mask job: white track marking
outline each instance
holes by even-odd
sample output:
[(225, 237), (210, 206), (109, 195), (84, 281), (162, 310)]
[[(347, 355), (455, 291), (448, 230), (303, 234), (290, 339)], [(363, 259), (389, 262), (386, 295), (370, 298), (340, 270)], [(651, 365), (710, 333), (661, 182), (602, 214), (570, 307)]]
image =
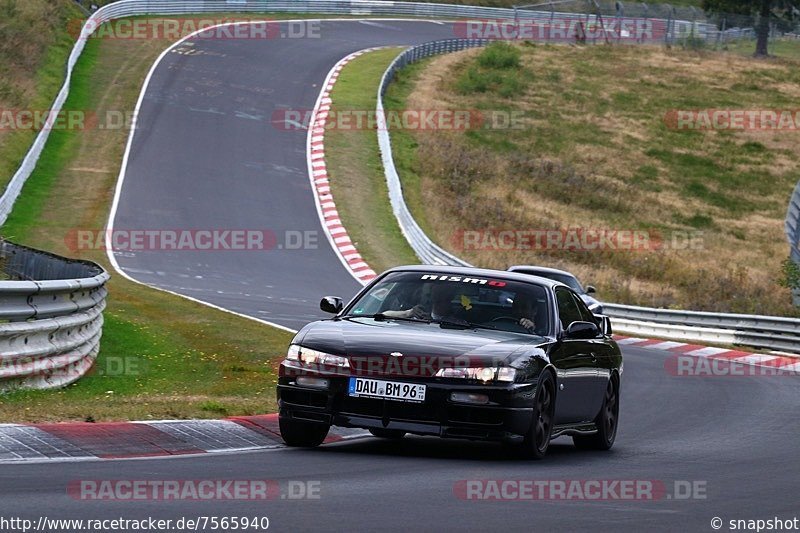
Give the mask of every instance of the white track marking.
[[(271, 322), (238, 312), (201, 300), (168, 290), (159, 287), (136, 279), (127, 274), (120, 266), (115, 258), (111, 244), (115, 217), (117, 213), (133, 140), (136, 131), (135, 122), (128, 137), (108, 219), (105, 244), (108, 259), (113, 269), (124, 278), (132, 282), (195, 302), (209, 307), (286, 331), (295, 333), (296, 330)], [(271, 21), (263, 20), (219, 24), (199, 30), (180, 39), (168, 47), (160, 54), (151, 67), (143, 83), (134, 111), (134, 118), (138, 116), (151, 80), (155, 71), (165, 56), (175, 48), (199, 34), (214, 28), (231, 25), (256, 24), (264, 24)], [(435, 22), (409, 18), (379, 19), (328, 18), (330, 19), (314, 19), (319, 22), (332, 21), (347, 21), (372, 20), (406, 22)], [(330, 243), (347, 269), (347, 264), (342, 257), (334, 243)], [(308, 22), (312, 19), (292, 19), (280, 22)], [(319, 204), (317, 204), (318, 214), (322, 215)], [(324, 93), (328, 78), (320, 94)], [(320, 104), (318, 100), (316, 107)]]

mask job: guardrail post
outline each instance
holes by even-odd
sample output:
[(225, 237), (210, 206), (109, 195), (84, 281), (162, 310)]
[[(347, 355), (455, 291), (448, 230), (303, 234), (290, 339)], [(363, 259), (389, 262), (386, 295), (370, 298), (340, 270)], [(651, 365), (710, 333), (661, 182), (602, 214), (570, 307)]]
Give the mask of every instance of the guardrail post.
[(725, 34), (727, 25), (727, 16), (723, 16), (718, 35), (716, 48), (718, 48), (721, 41), (723, 49), (727, 43)]
[(593, 4), (595, 8), (596, 14), (597, 19), (604, 37), (606, 44), (610, 44), (610, 40), (607, 31), (605, 27), (604, 22), (602, 15), (601, 9), (597, 0), (590, 0)]
[(674, 12), (674, 8), (669, 4), (665, 4), (667, 10), (667, 16), (665, 36), (665, 45), (668, 46), (670, 45), (672, 40), (670, 37), (670, 32), (674, 33), (674, 26), (675, 22), (673, 16)]
[[(785, 232), (790, 248), (790, 258), (800, 269), (800, 182), (798, 182), (791, 197), (785, 222)], [(800, 288), (794, 288), (792, 293), (794, 305), (800, 307)]]
[[(646, 23), (648, 19), (648, 13), (649, 7), (647, 3), (642, 2), (643, 12), (643, 21), (645, 22), (645, 26), (646, 28)], [(640, 43), (644, 42), (644, 35), (647, 33), (643, 31), (640, 36), (637, 37), (637, 42), (641, 42)]]

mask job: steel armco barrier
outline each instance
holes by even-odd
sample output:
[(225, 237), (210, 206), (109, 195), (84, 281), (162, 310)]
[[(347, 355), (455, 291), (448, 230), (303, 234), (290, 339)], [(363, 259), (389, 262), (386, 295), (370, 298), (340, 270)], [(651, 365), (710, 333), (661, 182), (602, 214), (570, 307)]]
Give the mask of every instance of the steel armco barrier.
[[(615, 331), (631, 334), (713, 343), (736, 344), (800, 353), (800, 320), (789, 318), (749, 315), (699, 312), (651, 308), (604, 303), (604, 312), (611, 317)], [(401, 229), (413, 250), (424, 263), (460, 266), (471, 266), (467, 262), (442, 249), (428, 238), (413, 218), (403, 198), (401, 182), (393, 161), (390, 135), (386, 126), (383, 98), (389, 85), (399, 69), (417, 60), (435, 55), (486, 45), (488, 40), (447, 40), (428, 43), (408, 49), (400, 54), (385, 71), (379, 87), (377, 105), (378, 140), (392, 207)], [(793, 258), (800, 263), (800, 254), (798, 250), (800, 235), (800, 184), (798, 184), (787, 216), (786, 231), (792, 245)]]
[(102, 267), (87, 261), (72, 260), (4, 241), (0, 243), (0, 259), (6, 280), (0, 281), (0, 344), (0, 390), (23, 388), (35, 388), (40, 389), (62, 387), (79, 379), (93, 364), (98, 353), (103, 321), (102, 311), (105, 307), (107, 273)]
[(451, 254), (434, 243), (419, 226), (404, 201), (401, 182), (393, 161), (390, 134), (387, 127), (383, 103), (385, 93), (398, 70), (420, 59), (440, 54), (453, 52), (475, 47), (485, 46), (490, 41), (484, 40), (465, 40), (453, 39), (430, 42), (410, 48), (400, 54), (390, 65), (382, 77), (378, 91), (376, 115), (378, 142), (385, 173), (392, 208), (401, 230), (412, 248), (421, 261), (428, 264), (470, 266), (470, 264)]
[[(800, 353), (800, 319), (768, 316), (703, 312), (665, 309), (659, 309), (603, 303), (604, 312), (613, 318), (613, 323), (618, 330), (638, 335), (647, 335), (707, 342), (753, 346), (762, 348)], [(684, 328), (681, 336), (674, 335), (675, 327)]]
[[(115, 19), (140, 15), (173, 15), (195, 13), (245, 12), (266, 13), (274, 12), (295, 13), (311, 13), (358, 16), (393, 16), (444, 19), (515, 19), (514, 9), (426, 3), (356, 0), (197, 0), (120, 0), (101, 8), (89, 18), (68, 58), (64, 83), (51, 107), (51, 115), (59, 113), (68, 95), (74, 67), (84, 48), (86, 40), (98, 25)], [(40, 345), (39, 354), (47, 353), (54, 364), (61, 365), (47, 378), (30, 377), (21, 381), (22, 386), (61, 386), (77, 379), (77, 375), (90, 367), (97, 352), (104, 300), (85, 310), (77, 309), (65, 317), (46, 318), (40, 313), (35, 321), (4, 324), (6, 348), (2, 353), (10, 353), (19, 346)], [(466, 265), (467, 263), (443, 250), (430, 241), (413, 219), (403, 203), (399, 177), (391, 187), (393, 208), (401, 221), (401, 229), (425, 262)], [(10, 181), (0, 200), (0, 224), (4, 223), (24, 185), (33, 170), (51, 131), (45, 127), (39, 133), (19, 168)], [(518, 19), (546, 20), (553, 16), (553, 12), (525, 10), (523, 14), (517, 14)], [(387, 134), (381, 148), (383, 161), (393, 169)], [(16, 371), (9, 371), (6, 363), (0, 379), (21, 380)], [(452, 41), (436, 52), (429, 48), (428, 54), (455, 51), (459, 45)], [(67, 332), (66, 336), (79, 344), (65, 348), (60, 332)], [(559, 17), (585, 19), (586, 15), (577, 13), (559, 13)], [(708, 41), (716, 38), (715, 32), (710, 28), (702, 34)], [(668, 20), (668, 28), (675, 32), (676, 23), (684, 21)], [(381, 94), (391, 76), (386, 74), (381, 87)], [(64, 300), (55, 295), (53, 301), (68, 306)], [(419, 50), (407, 56), (405, 61), (424, 52)], [(9, 302), (16, 302), (15, 295), (12, 291), (8, 296)], [(66, 371), (69, 365), (77, 365), (75, 372)], [(77, 331), (81, 331), (77, 342), (72, 335)], [(418, 246), (428, 241), (427, 251)], [(379, 96), (379, 112), (383, 102)], [(98, 274), (107, 280), (107, 273)], [(7, 299), (0, 290), (0, 299)], [(397, 61), (393, 66), (396, 71), (399, 65)]]
[[(792, 195), (785, 222), (785, 231), (790, 247), (790, 257), (793, 262), (800, 267), (800, 183), (799, 181)], [(794, 304), (800, 307), (800, 289), (793, 290)]]
[[(65, 81), (50, 110), (53, 116), (60, 112), (68, 95), (73, 69), (83, 51), (86, 41), (98, 26), (105, 22), (130, 16), (149, 15), (175, 15), (197, 13), (309, 13), (354, 16), (392, 16), (440, 19), (512, 20), (550, 20), (554, 14), (548, 11), (525, 11), (521, 14), (515, 14), (515, 9), (429, 3), (359, 0), (120, 0), (98, 9), (82, 28), (80, 35), (67, 61)], [(0, 200), (0, 225), (5, 222), (26, 181), (33, 171), (50, 133), (50, 128), (43, 128), (38, 134), (16, 173), (9, 182)], [(557, 13), (563, 19), (586, 20), (587, 15), (579, 13)], [(647, 20), (657, 21), (662, 19), (652, 18)]]

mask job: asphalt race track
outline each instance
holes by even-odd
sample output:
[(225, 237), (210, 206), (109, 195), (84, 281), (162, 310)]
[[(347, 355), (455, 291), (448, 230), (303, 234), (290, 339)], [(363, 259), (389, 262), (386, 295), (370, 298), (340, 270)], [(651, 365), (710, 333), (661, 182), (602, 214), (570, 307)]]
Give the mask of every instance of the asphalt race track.
[[(409, 437), (397, 443), (372, 439), (330, 445), (314, 450), (291, 449), (240, 454), (162, 459), (49, 464), (3, 465), (0, 469), (0, 509), (5, 516), (25, 516), (35, 520), (46, 510), (49, 518), (179, 518), (183, 516), (268, 516), (275, 531), (409, 531), (481, 530), (486, 531), (574, 531), (585, 528), (594, 531), (711, 531), (710, 518), (788, 518), (797, 515), (796, 493), (800, 470), (794, 454), (800, 427), (796, 377), (674, 377), (664, 371), (665, 355), (654, 350), (625, 349), (620, 434), (611, 452), (578, 451), (566, 439), (555, 440), (546, 459), (536, 462), (513, 458), (499, 445)], [(276, 479), (284, 492), (288, 481), (319, 481), (319, 500), (219, 501), (92, 502), (76, 500), (66, 494), (69, 482), (82, 479), (185, 480), (216, 479)], [(680, 501), (664, 498), (654, 501), (475, 501), (456, 498), (454, 487), (458, 481), (475, 479), (582, 480), (626, 479), (662, 481), (671, 490), (674, 480), (705, 482), (706, 499)]]
[[(451, 26), (427, 22), (333, 21), (319, 25), (318, 38), (229, 40), (222, 39), (192, 40), (193, 46), (181, 45), (166, 55), (154, 73), (140, 110), (114, 224), (115, 230), (142, 229), (174, 230), (229, 229), (264, 231), (276, 237), (275, 248), (269, 251), (238, 250), (180, 251), (157, 250), (116, 253), (116, 259), (124, 272), (137, 280), (295, 329), (322, 315), (317, 306), (321, 296), (331, 294), (348, 298), (361, 286), (344, 268), (322, 232), (308, 176), (305, 129), (288, 129), (281, 120), (287, 111), (312, 110), (326, 75), (338, 60), (350, 53), (373, 46), (410, 44), (455, 37)], [(293, 250), (292, 235), (316, 235), (316, 245)]]
[[(545, 461), (534, 462), (515, 457), (499, 445), (411, 437), (398, 442), (369, 439), (329, 445), (315, 450), (290, 449), (177, 458), (8, 465), (0, 466), (0, 513), (37, 520), (46, 511), (48, 518), (172, 518), (207, 516), (268, 516), (271, 530), (482, 531), (572, 531), (583, 528), (599, 531), (711, 531), (711, 518), (733, 519), (792, 518), (800, 511), (796, 502), (800, 465), (796, 459), (800, 404), (796, 377), (675, 377), (665, 370), (666, 352), (625, 347), (620, 433), (612, 452), (577, 451), (568, 439), (556, 439)], [(322, 235), (307, 175), (305, 131), (287, 131), (274, 127), (269, 120), (276, 108), (312, 108), (324, 77), (337, 60), (351, 52), (371, 46), (414, 43), (453, 36), (450, 26), (421, 22), (323, 22), (321, 39), (194, 42), (195, 54), (168, 53), (154, 74), (140, 114), (115, 223), (115, 228), (250, 228), (320, 232), (317, 249), (221, 252), (150, 252), (116, 256), (124, 272), (138, 280), (295, 329), (318, 316), (317, 302), (323, 294), (352, 295), (359, 285), (342, 265)], [(255, 501), (176, 501), (96, 502), (76, 500), (67, 493), (68, 484), (81, 479), (150, 480), (262, 479), (278, 481), (284, 496), (290, 481), (319, 482), (319, 499)], [(649, 480), (667, 489), (657, 500), (478, 501), (459, 498), (459, 480)], [(673, 497), (675, 480), (701, 486), (700, 498), (681, 499)]]

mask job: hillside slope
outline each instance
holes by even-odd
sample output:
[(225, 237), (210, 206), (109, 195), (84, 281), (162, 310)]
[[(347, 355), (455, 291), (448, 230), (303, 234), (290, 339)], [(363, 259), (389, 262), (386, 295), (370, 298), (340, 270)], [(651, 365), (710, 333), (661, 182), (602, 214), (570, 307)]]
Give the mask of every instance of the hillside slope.
[(35, 130), (17, 121), (20, 111), (45, 111), (49, 109), (63, 81), (66, 60), (75, 40), (69, 29), (85, 15), (72, 0), (1, 0), (0, 5), (0, 108), (3, 112), (3, 125), (0, 129), (0, 187), (4, 186), (16, 170), (36, 134)]
[[(391, 109), (451, 109), (519, 119), (513, 127), (393, 132), (393, 142), (412, 211), (436, 241), (475, 264), (502, 269), (511, 264), (536, 263), (569, 269), (600, 288), (602, 298), (623, 303), (763, 314), (795, 314), (788, 289), (779, 285), (788, 248), (782, 229), (788, 200), (800, 172), (800, 138), (795, 130), (762, 128), (743, 130), (677, 127), (676, 113), (689, 110), (793, 110), (800, 95), (800, 62), (788, 59), (758, 61), (732, 54), (667, 50), (657, 47), (581, 47), (522, 45), (500, 53), (501, 44), (487, 49), (443, 56), (409, 72), (389, 93)], [(596, 248), (569, 242), (595, 231), (619, 240)], [(645, 244), (629, 246), (620, 238), (626, 232), (644, 235)], [(555, 237), (553, 241), (534, 241), (544, 235)]]

